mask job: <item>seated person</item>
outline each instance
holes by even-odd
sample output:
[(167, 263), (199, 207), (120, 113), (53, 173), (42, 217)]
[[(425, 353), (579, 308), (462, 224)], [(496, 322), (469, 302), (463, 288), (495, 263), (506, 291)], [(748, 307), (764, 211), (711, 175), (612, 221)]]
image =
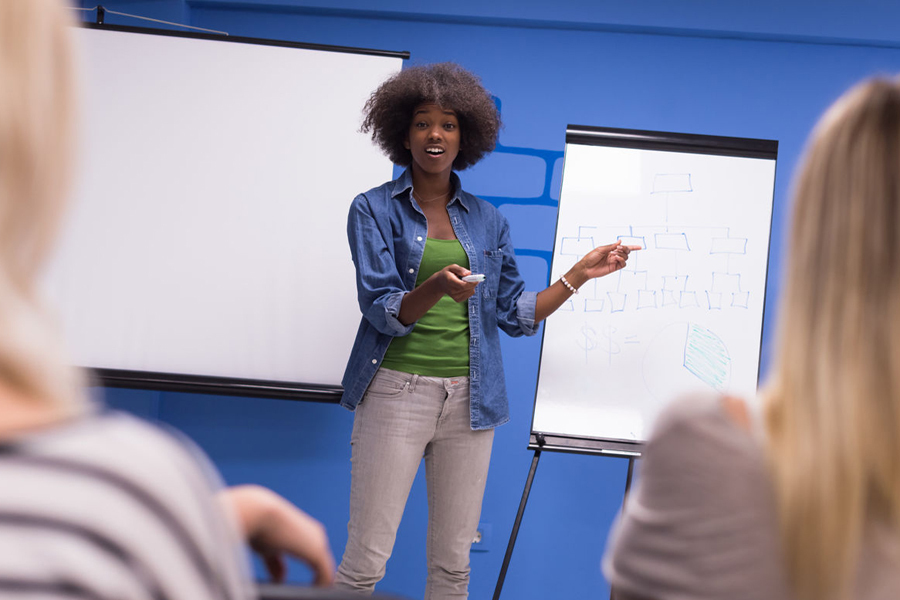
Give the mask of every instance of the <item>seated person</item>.
[(762, 410), (757, 419), (741, 400), (699, 396), (682, 399), (662, 413), (646, 447), (638, 481), (612, 531), (603, 567), (617, 599), (895, 600), (900, 597), (900, 206), (900, 80), (875, 79), (854, 87), (831, 107), (815, 129), (796, 182), (776, 364), (762, 397)]
[(74, 111), (71, 30), (66, 7), (57, 0), (1, 0), (0, 5), (0, 332), (0, 596), (210, 600), (248, 598), (255, 594), (246, 560), (241, 551), (241, 537), (261, 552), (275, 579), (284, 578), (283, 552), (307, 561), (320, 585), (333, 580), (334, 561), (322, 526), (271, 491), (252, 485), (223, 490), (209, 461), (188, 442), (132, 417), (100, 410), (87, 399), (81, 373), (67, 365), (51, 322), (38, 302), (37, 281), (42, 262), (51, 247), (63, 209), (72, 155)]

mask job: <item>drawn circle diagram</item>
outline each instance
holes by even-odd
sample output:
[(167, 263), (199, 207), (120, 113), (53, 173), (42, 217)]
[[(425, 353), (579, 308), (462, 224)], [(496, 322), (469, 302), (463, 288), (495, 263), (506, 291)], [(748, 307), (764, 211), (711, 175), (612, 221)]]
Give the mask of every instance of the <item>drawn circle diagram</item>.
[(723, 341), (711, 330), (693, 323), (682, 322), (668, 325), (659, 332), (648, 345), (642, 364), (642, 376), (647, 390), (660, 403), (671, 401), (676, 395), (705, 386), (722, 392), (728, 387), (731, 377), (731, 357)]

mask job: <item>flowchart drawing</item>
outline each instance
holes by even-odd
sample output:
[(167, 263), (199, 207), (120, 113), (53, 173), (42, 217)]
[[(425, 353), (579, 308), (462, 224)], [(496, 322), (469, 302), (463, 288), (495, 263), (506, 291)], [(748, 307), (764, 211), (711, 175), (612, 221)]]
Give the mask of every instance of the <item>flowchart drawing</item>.
[(663, 289), (672, 292), (681, 292), (686, 290), (690, 275), (684, 275), (680, 276), (676, 275), (662, 275), (663, 285)]
[(622, 147), (606, 145), (607, 139), (570, 134), (559, 189), (559, 206), (550, 279), (556, 279), (592, 249), (615, 242), (642, 249), (631, 253), (622, 268), (582, 285), (571, 306), (549, 317), (544, 329), (532, 431), (598, 443), (646, 440), (657, 415), (676, 398), (704, 389), (752, 398), (758, 381), (774, 180), (774, 156), (759, 158), (710, 146), (692, 153), (693, 142), (676, 147), (652, 143), (648, 148), (633, 149), (634, 140), (625, 138)]
[[(676, 226), (667, 222), (654, 225), (631, 224), (626, 226), (627, 231), (615, 237), (624, 244), (640, 246), (644, 251), (634, 255), (625, 268), (617, 273), (615, 289), (603, 298), (598, 288), (609, 287), (605, 280), (601, 286), (595, 279), (583, 290), (587, 298), (584, 303), (571, 307), (573, 311), (613, 313), (653, 308), (722, 310), (729, 309), (748, 309), (751, 305), (751, 295), (742, 285), (740, 267), (735, 271), (731, 261), (747, 255), (750, 238), (731, 235), (731, 228), (680, 224)], [(561, 236), (561, 254), (583, 257), (597, 243), (607, 242), (608, 236), (596, 237), (601, 226), (583, 225), (577, 227), (577, 235)], [(639, 267), (643, 264), (652, 264), (653, 271)], [(673, 182), (677, 179), (664, 178), (659, 180), (659, 187), (664, 181)], [(681, 181), (685, 188), (689, 178), (686, 173)], [(688, 273), (692, 273), (693, 283), (689, 283)], [(651, 263), (641, 262), (652, 258)], [(612, 226), (606, 229), (620, 229)]]
[(560, 255), (567, 256), (584, 256), (590, 252), (594, 247), (593, 237), (567, 237), (562, 239), (561, 244)]
[(638, 246), (643, 249), (648, 248), (647, 242), (645, 236), (625, 235), (620, 235), (616, 238), (624, 245)]
[(655, 290), (638, 290), (638, 296), (637, 309), (657, 308), (657, 295)]
[(654, 236), (656, 248), (666, 250), (677, 250), (690, 251), (690, 246), (686, 233), (659, 233)]
[(750, 295), (749, 290), (745, 292), (738, 292), (732, 293), (732, 306), (740, 308), (749, 308), (749, 299)]
[(642, 289), (647, 289), (648, 285), (648, 272), (643, 270), (620, 270), (618, 273), (617, 291), (624, 292), (636, 291)]
[(585, 306), (584, 308), (585, 312), (602, 312), (604, 308), (605, 304), (604, 300), (602, 298), (598, 299), (585, 299)]
[(611, 310), (614, 313), (618, 312), (622, 312), (626, 309), (627, 294), (618, 292), (608, 292), (607, 296), (610, 302)]
[(697, 296), (697, 293), (693, 291), (685, 291), (680, 294), (678, 304), (680, 309), (691, 308), (696, 308), (700, 307), (700, 303)]

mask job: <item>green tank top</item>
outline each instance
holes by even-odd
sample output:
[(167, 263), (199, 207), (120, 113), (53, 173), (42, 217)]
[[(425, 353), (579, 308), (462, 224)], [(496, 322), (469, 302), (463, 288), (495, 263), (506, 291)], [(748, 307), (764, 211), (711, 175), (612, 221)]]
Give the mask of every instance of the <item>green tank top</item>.
[[(469, 326), (466, 301), (458, 303), (445, 294), (428, 312), (419, 319), (410, 334), (393, 338), (380, 366), (399, 371), (434, 377), (448, 377), (467, 376), (469, 372)], [(450, 264), (455, 264), (469, 268), (468, 258), (458, 239), (446, 240), (427, 238), (415, 286), (420, 285), (433, 274)]]

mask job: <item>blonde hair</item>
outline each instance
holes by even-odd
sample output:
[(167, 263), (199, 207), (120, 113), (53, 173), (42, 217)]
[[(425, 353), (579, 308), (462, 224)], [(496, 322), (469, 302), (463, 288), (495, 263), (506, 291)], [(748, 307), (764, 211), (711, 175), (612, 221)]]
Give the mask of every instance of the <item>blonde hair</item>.
[(80, 375), (67, 366), (55, 334), (38, 302), (37, 276), (56, 236), (70, 177), (74, 134), (74, 76), (68, 7), (57, 0), (1, 0), (0, 5), (0, 333), (0, 380), (24, 397), (74, 408), (83, 404)]
[(850, 597), (866, 527), (877, 522), (900, 532), (900, 82), (877, 78), (854, 87), (829, 109), (813, 133), (795, 187), (784, 297), (780, 316), (778, 366), (766, 394), (766, 421), (770, 462), (773, 469), (782, 540), (791, 585), (800, 600)]

